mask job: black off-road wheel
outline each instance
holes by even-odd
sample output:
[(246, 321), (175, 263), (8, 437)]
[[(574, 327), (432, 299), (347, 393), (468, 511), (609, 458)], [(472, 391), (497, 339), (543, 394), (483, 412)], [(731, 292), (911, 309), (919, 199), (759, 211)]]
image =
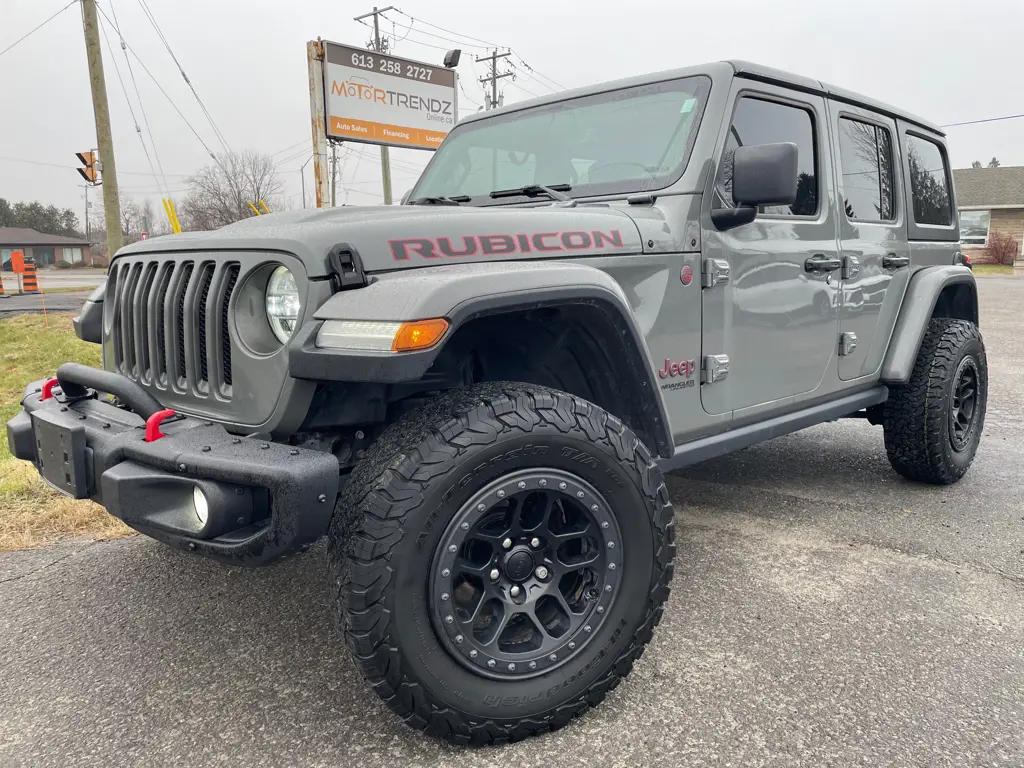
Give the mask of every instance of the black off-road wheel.
[(894, 389), (885, 405), (883, 422), (887, 455), (893, 468), (908, 479), (935, 484), (951, 484), (963, 477), (973, 461), (983, 429), (987, 398), (988, 371), (985, 350), (979, 328), (969, 321), (939, 318), (930, 320), (909, 383)]
[(648, 449), (618, 419), (585, 400), (554, 390), (518, 383), (490, 383), (444, 393), (387, 429), (352, 473), (331, 528), (329, 546), (333, 585), (345, 636), (356, 663), (378, 695), (410, 726), (456, 743), (477, 745), (513, 741), (560, 727), (604, 698), (630, 671), (660, 621), (671, 578), (674, 549), (673, 515), (664, 481)]

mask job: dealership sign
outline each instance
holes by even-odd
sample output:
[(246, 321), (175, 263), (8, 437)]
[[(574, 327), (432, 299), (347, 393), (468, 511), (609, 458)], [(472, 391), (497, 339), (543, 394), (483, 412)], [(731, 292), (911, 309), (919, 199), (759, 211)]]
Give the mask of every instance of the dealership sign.
[(436, 149), (456, 121), (457, 76), (454, 70), (370, 51), (323, 41), (323, 48), (326, 133), (329, 138), (400, 147)]

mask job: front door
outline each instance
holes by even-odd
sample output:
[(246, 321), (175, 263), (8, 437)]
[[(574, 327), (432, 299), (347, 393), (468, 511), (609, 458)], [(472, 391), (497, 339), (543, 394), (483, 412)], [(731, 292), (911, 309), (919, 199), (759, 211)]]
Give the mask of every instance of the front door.
[(910, 271), (910, 253), (907, 238), (907, 220), (901, 196), (901, 170), (895, 122), (883, 116), (842, 103), (829, 101), (832, 117), (833, 143), (837, 150), (837, 187), (840, 201), (839, 224), (840, 254), (843, 261), (841, 280), (840, 333), (838, 369), (840, 379), (846, 381), (871, 374), (881, 365), (908, 282)]
[[(839, 268), (827, 108), (822, 97), (738, 79), (734, 81), (734, 110), (730, 123), (719, 139), (718, 165), (704, 197), (703, 224), (706, 281), (702, 296), (702, 360), (705, 370), (701, 401), (707, 413), (718, 414), (776, 402), (783, 408), (795, 396), (818, 389), (837, 346)], [(710, 221), (711, 208), (734, 206), (731, 194), (731, 159), (737, 147), (790, 141), (798, 146), (799, 182), (794, 204), (762, 207), (754, 222), (722, 233)], [(716, 377), (711, 370), (727, 361), (728, 375)], [(720, 279), (728, 271), (728, 281)]]

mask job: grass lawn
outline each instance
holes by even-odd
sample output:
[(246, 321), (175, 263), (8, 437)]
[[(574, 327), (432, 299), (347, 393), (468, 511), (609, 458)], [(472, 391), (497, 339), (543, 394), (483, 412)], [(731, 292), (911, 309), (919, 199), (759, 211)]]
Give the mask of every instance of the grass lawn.
[(93, 291), (95, 287), (85, 286), (73, 286), (69, 287), (61, 287), (44, 289), (43, 294), (65, 293)]
[(974, 265), (973, 268), (974, 273), (978, 275), (1013, 275), (1013, 269), (1012, 265), (1007, 266), (1005, 265), (985, 264), (983, 265)]
[(0, 551), (34, 547), (68, 536), (90, 535), (99, 538), (110, 538), (133, 534), (131, 530), (95, 503), (66, 498), (44, 484), (31, 464), (13, 459), (8, 450), (4, 425), (20, 408), (19, 402), (26, 384), (52, 374), (60, 363), (72, 361), (98, 366), (100, 361), (100, 346), (80, 341), (74, 334), (70, 313), (54, 313), (49, 315), (50, 327), (46, 329), (42, 315), (26, 315), (0, 320)]

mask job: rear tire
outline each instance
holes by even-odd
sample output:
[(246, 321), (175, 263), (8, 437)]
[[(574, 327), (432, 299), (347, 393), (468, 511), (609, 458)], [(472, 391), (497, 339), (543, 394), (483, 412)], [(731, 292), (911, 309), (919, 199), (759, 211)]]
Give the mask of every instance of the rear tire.
[[(458, 744), (506, 743), (559, 728), (598, 702), (628, 674), (650, 640), (668, 594), (675, 548), (672, 509), (662, 476), (645, 446), (616, 418), (588, 402), (557, 390), (516, 383), (487, 383), (444, 393), (387, 429), (356, 468), (343, 493), (329, 536), (329, 555), (336, 605), (355, 663), (384, 702), (411, 726)], [(477, 628), (487, 594), (508, 623), (529, 596), (531, 612), (524, 621)], [(562, 590), (565, 584), (574, 589), (563, 604), (551, 596), (546, 621), (535, 596)], [(555, 501), (529, 505), (534, 490), (542, 500), (547, 491)], [(474, 575), (448, 586), (463, 570)]]
[(959, 480), (966, 472), (974, 459), (983, 429), (987, 398), (987, 359), (981, 334), (976, 325), (968, 321), (936, 317), (929, 322), (910, 380), (904, 385), (893, 389), (885, 405), (883, 422), (887, 455), (893, 468), (907, 479), (934, 484), (950, 484)]

